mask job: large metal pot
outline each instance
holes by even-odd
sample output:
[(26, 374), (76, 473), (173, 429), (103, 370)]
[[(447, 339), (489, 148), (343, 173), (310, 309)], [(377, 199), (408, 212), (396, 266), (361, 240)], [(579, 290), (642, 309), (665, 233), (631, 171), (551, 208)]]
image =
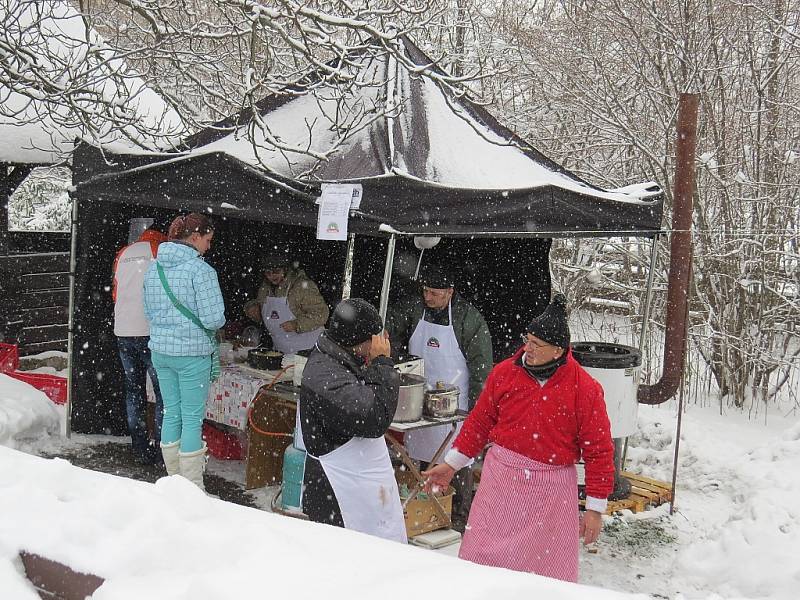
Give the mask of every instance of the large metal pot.
[(260, 370), (280, 370), (283, 357), (283, 353), (262, 348), (256, 348), (248, 351), (248, 363), (250, 367)]
[(422, 417), (424, 397), (424, 389), (425, 381), (423, 377), (411, 374), (401, 374), (398, 401), (396, 412), (393, 421), (398, 422), (412, 422), (420, 420)]
[(423, 412), (425, 416), (436, 418), (445, 418), (454, 416), (458, 408), (458, 403), (460, 392), (456, 386), (446, 386), (438, 382), (435, 388), (425, 391), (425, 397), (423, 407)]

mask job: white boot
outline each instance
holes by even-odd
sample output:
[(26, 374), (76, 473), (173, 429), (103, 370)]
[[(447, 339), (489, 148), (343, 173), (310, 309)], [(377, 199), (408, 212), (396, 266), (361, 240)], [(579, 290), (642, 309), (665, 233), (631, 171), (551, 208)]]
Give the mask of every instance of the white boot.
[(180, 441), (176, 441), (168, 444), (160, 444), (162, 455), (168, 476), (180, 474), (179, 449)]
[(203, 474), (205, 469), (206, 461), (207, 446), (203, 442), (203, 447), (197, 451), (186, 453), (179, 453), (180, 467), (180, 474), (196, 485), (202, 490), (205, 491), (203, 479)]

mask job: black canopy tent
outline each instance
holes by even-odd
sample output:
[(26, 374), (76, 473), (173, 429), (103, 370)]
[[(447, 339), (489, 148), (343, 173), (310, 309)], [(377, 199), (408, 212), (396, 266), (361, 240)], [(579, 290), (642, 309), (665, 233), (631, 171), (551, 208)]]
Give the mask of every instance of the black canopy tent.
[[(658, 232), (661, 213), (661, 197), (657, 196), (647, 203), (629, 204), (578, 193), (552, 186), (521, 190), (483, 190), (447, 188), (412, 179), (395, 177), (362, 181), (364, 192), (361, 208), (353, 213), (349, 229), (355, 233), (376, 235), (382, 223), (408, 235), (433, 235), (483, 237), (653, 235)], [(316, 227), (319, 186), (288, 180), (274, 173), (268, 173), (222, 151), (154, 162), (122, 171), (95, 175), (78, 185), (83, 197), (94, 195), (97, 199), (184, 210), (208, 211), (233, 218)], [(75, 165), (90, 173), (91, 151), (84, 147), (76, 151)]]
[[(113, 311), (108, 290), (114, 253), (126, 240), (128, 219), (138, 215), (165, 219), (179, 211), (211, 212), (217, 219), (216, 245), (207, 259), (219, 270), (230, 318), (237, 318), (244, 299), (255, 292), (259, 281), (258, 256), (266, 250), (290, 248), (318, 284), (330, 305), (338, 299), (345, 260), (345, 244), (315, 240), (318, 198), (322, 182), (354, 182), (363, 185), (362, 205), (350, 215), (349, 230), (357, 235), (353, 294), (376, 300), (381, 286), (386, 236), (400, 234), (394, 296), (408, 291), (414, 257), (413, 234), (445, 237), (425, 258), (447, 263), (457, 272), (458, 286), (484, 314), (492, 330), (498, 357), (503, 356), (526, 322), (543, 308), (550, 295), (549, 250), (553, 236), (654, 236), (660, 229), (662, 198), (657, 184), (647, 184), (616, 190), (598, 189), (546, 158), (466, 98), (453, 95), (444, 82), (418, 76), (413, 67), (433, 64), (410, 40), (400, 38), (405, 63), (373, 49), (347, 64), (358, 73), (359, 85), (321, 84), (314, 94), (270, 96), (260, 104), (259, 129), (245, 112), (187, 140), (187, 151), (177, 155), (104, 155), (88, 145), (77, 149), (74, 160), (77, 213), (74, 296), (73, 427), (78, 431), (124, 431), (122, 389), (111, 322)], [(276, 151), (267, 138), (304, 148), (306, 152)]]

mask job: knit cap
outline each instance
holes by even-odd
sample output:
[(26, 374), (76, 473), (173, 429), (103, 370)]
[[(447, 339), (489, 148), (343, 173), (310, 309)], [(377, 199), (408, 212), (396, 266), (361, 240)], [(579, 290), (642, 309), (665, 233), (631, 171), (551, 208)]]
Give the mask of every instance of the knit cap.
[(282, 268), (288, 271), (290, 260), (287, 254), (271, 253), (262, 258), (262, 266), (263, 270), (270, 270)]
[(443, 267), (434, 265), (429, 265), (423, 268), (419, 276), (419, 283), (424, 286), (435, 289), (446, 289), (454, 287), (454, 278), (451, 272)]
[(553, 298), (551, 302), (545, 310), (528, 324), (526, 331), (541, 340), (548, 343), (561, 348), (567, 348), (570, 343), (570, 333), (567, 320), (566, 305), (566, 298), (562, 293), (557, 293)]

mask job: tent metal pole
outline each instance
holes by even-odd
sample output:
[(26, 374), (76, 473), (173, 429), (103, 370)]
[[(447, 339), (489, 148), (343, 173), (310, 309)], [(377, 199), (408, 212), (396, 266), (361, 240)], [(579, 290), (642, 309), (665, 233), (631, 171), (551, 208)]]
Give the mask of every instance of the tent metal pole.
[(671, 494), (669, 514), (673, 516), (675, 508), (675, 493), (679, 462), (679, 451), (682, 420), (682, 415), (684, 408), (684, 398), (686, 378), (686, 370), (685, 367), (681, 376), (680, 389), (678, 397), (678, 408), (674, 451), (672, 477), (671, 480)]
[(352, 283), (353, 263), (355, 240), (355, 234), (351, 232), (348, 235), (348, 239), (344, 273), (341, 299), (344, 300), (350, 298)]
[[(655, 270), (660, 235), (658, 234), (653, 237), (651, 248), (648, 277), (647, 282), (645, 303), (642, 320), (639, 343), (639, 351), (643, 361), (645, 347), (650, 324), (650, 317), (652, 308), (653, 290)], [(620, 471), (624, 471), (626, 461), (628, 446), (628, 438), (626, 435), (622, 452)]]
[(382, 319), (385, 321), (388, 309), (388, 305), (389, 295), (395, 250), (396, 236), (392, 233), (388, 242), (383, 281), (380, 299), (379, 313)]
[(643, 356), (647, 335), (649, 328), (649, 323), (652, 306), (653, 290), (655, 267), (657, 259), (658, 243), (661, 235), (654, 236), (651, 248), (649, 270), (647, 283), (645, 304), (642, 321), (639, 344), (639, 351)]
[(422, 248), (419, 255), (413, 279), (413, 281), (417, 281), (419, 276), (419, 273), (425, 248)]
[(72, 204), (69, 276), (68, 317), (68, 359), (67, 382), (66, 424), (66, 437), (71, 439), (72, 428), (71, 424), (72, 410), (72, 392), (73, 374), (75, 366), (73, 361), (74, 329), (75, 291), (75, 281), (77, 246), (78, 200), (76, 196), (71, 196)]

